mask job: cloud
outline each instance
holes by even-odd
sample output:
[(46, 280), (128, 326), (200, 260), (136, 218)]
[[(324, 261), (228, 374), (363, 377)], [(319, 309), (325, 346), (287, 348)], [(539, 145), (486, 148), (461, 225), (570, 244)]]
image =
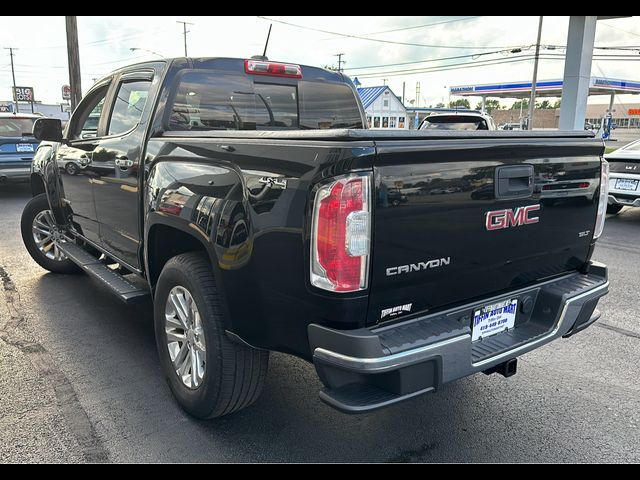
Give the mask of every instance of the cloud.
[[(274, 22), (267, 54), (272, 59), (319, 66), (336, 64), (336, 53), (343, 53), (347, 68), (371, 65), (382, 65), (471, 54), (483, 51), (471, 47), (487, 47), (526, 46), (535, 43), (538, 17), (483, 17), (467, 19), (453, 16), (429, 17), (367, 17), (365, 22), (361, 17), (326, 16), (322, 17), (274, 17), (279, 20), (319, 29), (356, 35), (453, 20), (449, 23), (380, 34), (372, 37), (398, 42), (460, 47), (464, 48), (432, 48), (382, 43), (336, 36)], [(195, 24), (189, 26), (188, 47), (190, 56), (218, 56), (247, 57), (262, 52), (270, 22), (256, 17), (78, 17), (82, 78), (84, 92), (92, 85), (94, 79), (124, 65), (158, 57), (142, 50), (131, 52), (132, 47), (150, 50), (168, 57), (183, 55), (182, 25), (175, 20), (184, 20)], [(16, 46), (16, 82), (34, 87), (37, 99), (49, 102), (60, 102), (60, 87), (68, 82), (64, 17), (17, 17), (4, 19), (0, 40), (4, 46)], [(485, 83), (529, 79), (532, 73), (532, 61), (518, 63), (398, 76), (380, 75), (374, 78), (361, 79), (364, 85), (382, 84), (384, 77), (396, 93), (401, 93), (404, 81), (408, 98), (414, 98), (416, 81), (421, 83), (421, 103), (436, 103), (448, 95), (444, 86), (469, 83)], [(596, 43), (608, 45), (640, 45), (640, 23), (636, 18), (607, 20), (598, 25)], [(565, 45), (568, 17), (545, 16), (542, 44)], [(594, 63), (594, 74), (633, 79), (638, 76), (638, 62), (599, 62)], [(0, 100), (10, 98), (11, 74), (6, 54), (0, 62)], [(564, 65), (562, 61), (543, 60), (540, 65), (539, 78), (562, 78)], [(412, 68), (448, 63), (443, 61), (406, 66)], [(352, 76), (377, 69), (359, 71), (346, 70)], [(507, 58), (499, 54), (489, 58)]]

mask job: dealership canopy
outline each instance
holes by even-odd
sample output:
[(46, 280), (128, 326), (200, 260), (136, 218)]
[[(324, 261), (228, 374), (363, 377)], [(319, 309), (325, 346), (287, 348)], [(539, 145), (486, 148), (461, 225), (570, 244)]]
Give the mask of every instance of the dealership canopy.
[[(532, 82), (523, 81), (521, 82), (514, 82), (474, 85), (463, 85), (450, 87), (450, 94), (462, 96), (475, 96), (505, 98), (530, 98), (531, 92)], [(589, 95), (634, 94), (640, 94), (640, 81), (635, 81), (597, 77), (591, 77), (589, 88)], [(541, 80), (536, 82), (536, 97), (562, 97), (563, 80)]]

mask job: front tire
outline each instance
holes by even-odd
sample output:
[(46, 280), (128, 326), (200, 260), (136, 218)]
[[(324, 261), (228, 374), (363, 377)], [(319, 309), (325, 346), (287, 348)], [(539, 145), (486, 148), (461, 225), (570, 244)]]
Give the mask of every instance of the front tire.
[(41, 267), (54, 273), (76, 273), (81, 271), (79, 267), (65, 256), (58, 246), (59, 242), (71, 240), (56, 223), (50, 210), (46, 194), (40, 194), (31, 199), (24, 208), (21, 220), (21, 232), (24, 244), (31, 256)]
[(608, 204), (607, 207), (607, 213), (610, 214), (617, 214), (622, 210), (623, 206), (624, 205), (616, 205)]
[(79, 167), (74, 163), (70, 162), (66, 164), (65, 169), (66, 173), (73, 176), (78, 174), (79, 171)]
[(195, 417), (204, 419), (219, 417), (242, 409), (252, 404), (260, 395), (268, 368), (269, 352), (232, 342), (225, 333), (221, 303), (210, 263), (206, 255), (199, 253), (188, 253), (175, 256), (167, 262), (159, 277), (154, 298), (154, 317), (156, 340), (160, 361), (172, 392), (184, 410)]

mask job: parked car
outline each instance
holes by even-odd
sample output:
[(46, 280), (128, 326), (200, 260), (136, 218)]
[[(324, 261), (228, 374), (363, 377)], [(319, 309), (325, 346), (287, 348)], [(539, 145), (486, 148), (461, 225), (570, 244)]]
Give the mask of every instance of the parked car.
[(607, 212), (611, 214), (616, 214), (620, 212), (624, 206), (636, 207), (640, 207), (640, 140), (637, 140), (605, 155), (605, 159), (609, 162), (610, 170), (608, 203)]
[[(444, 384), (478, 372), (514, 375), (518, 357), (545, 344), (583, 330), (600, 317), (595, 305), (608, 290), (607, 267), (590, 260), (594, 245), (603, 230), (607, 195), (606, 164), (601, 161), (604, 146), (584, 132), (431, 131), (384, 131), (367, 129), (365, 114), (353, 84), (339, 72), (260, 59), (184, 58), (131, 65), (98, 80), (78, 105), (63, 136), (59, 120), (39, 119), (34, 130), (41, 141), (31, 179), (33, 198), (25, 207), (20, 225), (24, 242), (33, 259), (47, 270), (64, 273), (85, 272), (126, 304), (152, 299), (159, 361), (173, 393), (184, 410), (199, 418), (217, 417), (245, 408), (257, 399), (265, 379), (270, 351), (285, 352), (312, 362), (323, 384), (320, 399), (343, 412), (366, 412), (439, 389)], [(543, 174), (549, 181), (566, 179), (568, 172), (597, 186), (597, 203), (571, 196), (560, 208), (544, 206), (532, 180)], [(408, 201), (385, 192), (422, 189), (426, 178), (441, 178), (446, 186), (472, 183), (480, 192), (485, 184), (491, 196), (442, 195), (439, 201)], [(51, 161), (88, 156), (87, 166), (75, 175), (62, 175)], [(86, 121), (102, 105), (95, 137), (83, 138)]]
[(419, 130), (496, 130), (495, 123), (490, 115), (477, 111), (463, 110), (458, 111), (444, 112), (435, 112), (425, 118), (419, 126)]
[(507, 123), (500, 125), (498, 128), (501, 130), (521, 130), (523, 129), (521, 124), (519, 123)]
[(28, 181), (30, 177), (31, 164), (37, 147), (39, 142), (33, 136), (33, 125), (36, 119), (41, 118), (41, 116), (32, 114), (20, 113), (0, 113), (0, 183), (13, 182)]

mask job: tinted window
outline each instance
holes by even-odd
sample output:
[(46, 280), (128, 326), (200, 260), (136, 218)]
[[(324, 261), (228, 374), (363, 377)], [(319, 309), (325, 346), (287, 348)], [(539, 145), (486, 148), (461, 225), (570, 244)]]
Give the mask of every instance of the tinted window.
[(256, 130), (254, 114), (255, 102), (252, 84), (237, 76), (221, 74), (197, 72), (187, 72), (181, 78), (172, 107), (169, 122), (169, 128), (173, 130), (213, 130), (217, 129), (246, 130)]
[(298, 127), (298, 111), (297, 88), (294, 86), (288, 86), (268, 84), (256, 84), (254, 85), (255, 97), (255, 113), (256, 127), (261, 129), (271, 127), (289, 128), (294, 129)]
[(71, 137), (75, 139), (80, 138), (87, 138), (96, 137), (98, 128), (98, 124), (101, 116), (106, 94), (108, 90), (108, 85), (105, 85), (92, 92), (83, 99), (73, 114), (72, 121), (72, 126)]
[(124, 133), (135, 127), (140, 121), (146, 102), (150, 85), (150, 81), (134, 81), (121, 84), (118, 90), (111, 116), (109, 123), (108, 134), (112, 135)]
[(24, 134), (31, 135), (33, 130), (33, 124), (35, 119), (16, 117), (18, 118), (0, 118), (0, 137), (20, 137)]
[(329, 84), (301, 81), (297, 84), (299, 85), (300, 99), (300, 128), (320, 129), (339, 128), (350, 128), (359, 129), (364, 128), (358, 104), (352, 89), (344, 84)]
[(352, 91), (345, 85), (319, 84), (301, 81), (297, 85), (282, 85), (260, 82), (238, 75), (213, 72), (192, 71), (184, 74), (181, 78), (170, 113), (169, 128), (173, 130), (210, 130), (214, 129), (237, 130), (257, 130), (349, 128), (363, 128), (359, 109)]

